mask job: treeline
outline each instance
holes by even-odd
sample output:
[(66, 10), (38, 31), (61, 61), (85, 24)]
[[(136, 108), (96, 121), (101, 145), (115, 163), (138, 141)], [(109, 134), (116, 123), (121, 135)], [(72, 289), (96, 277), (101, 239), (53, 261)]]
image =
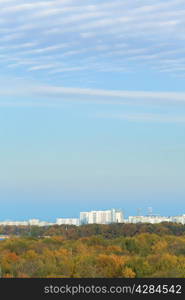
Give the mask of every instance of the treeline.
[(111, 239), (119, 237), (131, 237), (143, 233), (153, 233), (161, 236), (166, 235), (171, 235), (180, 236), (185, 235), (185, 225), (174, 223), (168, 223), (164, 223), (154, 224), (119, 224), (101, 225), (95, 224), (78, 226), (64, 225), (58, 226), (58, 225), (42, 227), (36, 226), (0, 226), (0, 234), (11, 235), (15, 235), (23, 237), (33, 237), (56, 236), (62, 236), (67, 239), (78, 239), (84, 237), (89, 237), (95, 235), (100, 235), (106, 239)]
[[(0, 276), (3, 277), (57, 277), (61, 278), (66, 277), (76, 278), (81, 277), (89, 277), (94, 278), (105, 277), (116, 278), (120, 277), (124, 278), (161, 277), (178, 277), (185, 278), (185, 236), (166, 235), (162, 230), (160, 234), (150, 233), (144, 233), (136, 234), (135, 231), (129, 233), (130, 237), (126, 232), (124, 237), (121, 232), (118, 234), (116, 230), (116, 226), (110, 226), (108, 232), (103, 225), (104, 231), (104, 235), (92, 235), (92, 230), (96, 230), (94, 226), (85, 226), (83, 231), (77, 234), (83, 233), (87, 236), (76, 239), (67, 239), (66, 236), (61, 235), (44, 238), (22, 237), (16, 237), (0, 241)], [(110, 235), (119, 235), (117, 238), (110, 238)], [(165, 223), (164, 228), (169, 229)], [(58, 230), (55, 226), (52, 230)], [(145, 228), (139, 226), (138, 229)], [(77, 227), (72, 230), (77, 231)], [(136, 227), (131, 226), (132, 230)], [(149, 228), (157, 228), (155, 226)], [(109, 234), (107, 239), (107, 231)]]

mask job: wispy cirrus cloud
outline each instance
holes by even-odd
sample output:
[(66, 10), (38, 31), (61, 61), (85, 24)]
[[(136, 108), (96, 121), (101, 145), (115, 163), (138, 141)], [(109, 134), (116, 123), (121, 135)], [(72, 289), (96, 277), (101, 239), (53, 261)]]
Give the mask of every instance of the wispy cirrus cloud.
[[(48, 74), (60, 74), (59, 68), (57, 67), (59, 63), (66, 63), (66, 68), (61, 70), (62, 75), (69, 69), (76, 69), (85, 62), (84, 76), (86, 77), (87, 70), (100, 73), (103, 69), (122, 72), (124, 74), (131, 69), (138, 73), (141, 65), (146, 66), (152, 70), (154, 65), (157, 71), (163, 73), (177, 75), (181, 75), (184, 71), (183, 67), (185, 64), (182, 60), (185, 51), (174, 52), (179, 49), (184, 49), (185, 43), (185, 12), (184, 1), (174, 1), (170, 0), (164, 1), (159, 0), (150, 2), (143, 0), (139, 2), (103, 0), (104, 1), (79, 0), (78, 2), (73, 0), (53, 1), (41, 1), (31, 0), (25, 3), (23, 0), (10, 0), (8, 1), (0, 1), (0, 14), (2, 21), (2, 25), (0, 31), (0, 54), (10, 61), (10, 63), (15, 64), (17, 59), (26, 59), (33, 62), (33, 68), (24, 66), (24, 75), (30, 77), (37, 76), (29, 72), (33, 70), (38, 71), (38, 76), (43, 76), (43, 81), (47, 73), (47, 65), (53, 66), (52, 72)], [(21, 45), (29, 45), (26, 51), (22, 51), (24, 47), (18, 47), (19, 43)], [(182, 69), (179, 66), (171, 65), (171, 59), (177, 64), (181, 64)], [(92, 56), (96, 58), (92, 67), (91, 60)], [(38, 69), (35, 64), (35, 59), (38, 59)], [(46, 67), (40, 68), (40, 58), (42, 61), (42, 65)], [(2, 61), (2, 66), (6, 69), (6, 65)], [(16, 72), (20, 72), (19, 64)], [(124, 49), (120, 50), (118, 49), (124, 45)], [(74, 80), (76, 74), (71, 74)], [(53, 54), (48, 58), (49, 52)], [(98, 67), (101, 63), (102, 68)], [(63, 48), (61, 45), (67, 45)], [(133, 60), (135, 64), (133, 69)]]

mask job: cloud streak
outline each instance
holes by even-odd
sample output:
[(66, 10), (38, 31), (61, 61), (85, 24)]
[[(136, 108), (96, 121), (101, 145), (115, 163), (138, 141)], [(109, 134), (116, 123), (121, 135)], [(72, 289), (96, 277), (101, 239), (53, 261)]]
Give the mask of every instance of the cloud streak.
[(38, 93), (45, 96), (55, 96), (59, 97), (63, 95), (85, 96), (113, 98), (130, 99), (152, 100), (160, 100), (158, 101), (164, 100), (168, 102), (170, 101), (181, 102), (185, 103), (185, 91), (184, 93), (176, 92), (157, 92), (135, 91), (131, 91), (111, 90), (91, 89), (87, 89), (67, 87), (60, 87), (45, 86), (33, 89), (33, 92)]
[[(90, 118), (121, 120), (129, 122), (160, 123), (163, 124), (174, 123), (183, 125), (185, 122), (185, 116), (182, 109), (185, 105), (185, 93), (175, 92), (172, 93), (168, 92), (158, 92), (134, 91), (91, 89), (85, 89), (70, 87), (66, 87), (31, 85), (26, 84), (22, 87), (17, 85), (13, 89), (5, 88), (0, 90), (0, 107), (16, 108), (54, 108), (52, 109), (62, 108), (65, 103), (75, 103), (95, 105), (97, 111), (99, 106), (106, 108), (101, 112), (89, 115)], [(162, 112), (158, 113), (156, 110), (150, 111), (154, 104), (162, 107)], [(145, 103), (145, 112), (139, 109), (138, 113), (138, 105), (141, 101)], [(110, 108), (110, 104), (114, 110), (119, 107), (119, 112), (106, 112), (107, 108)], [(177, 111), (173, 112), (173, 107), (169, 110), (169, 104), (175, 105)], [(131, 112), (128, 108), (129, 103), (131, 106)], [(30, 97), (35, 100), (30, 101)]]
[(164, 114), (146, 113), (144, 114), (140, 113), (130, 114), (132, 113), (123, 114), (125, 113), (120, 114), (120, 113), (111, 114), (105, 113), (98, 113), (94, 116), (97, 118), (105, 119), (122, 120), (123, 120), (131, 122), (136, 122), (163, 123), (174, 123), (185, 124), (185, 116), (181, 115), (170, 115)]
[(20, 87), (15, 90), (14, 89), (10, 90), (9, 88), (5, 89), (1, 88), (0, 92), (0, 96), (7, 95), (13, 96), (16, 95), (25, 95), (32, 94), (38, 97), (44, 97), (51, 98), (56, 97), (61, 99), (66, 95), (73, 96), (74, 100), (78, 97), (91, 97), (95, 101), (102, 98), (107, 100), (111, 99), (130, 100), (130, 101), (135, 100), (156, 101), (165, 101), (166, 104), (171, 102), (178, 103), (185, 103), (185, 92), (164, 92), (142, 91), (115, 90), (93, 89), (86, 88), (65, 87), (37, 85), (31, 86), (30, 84), (25, 87)]

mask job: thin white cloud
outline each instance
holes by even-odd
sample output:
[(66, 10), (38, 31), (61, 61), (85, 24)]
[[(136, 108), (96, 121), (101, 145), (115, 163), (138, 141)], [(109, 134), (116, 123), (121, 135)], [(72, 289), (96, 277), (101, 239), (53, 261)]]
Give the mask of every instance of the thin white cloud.
[(98, 113), (94, 116), (97, 118), (106, 119), (112, 119), (123, 120), (131, 122), (140, 122), (159, 123), (180, 123), (185, 124), (185, 116), (181, 115), (169, 115), (163, 114), (147, 113), (143, 114), (141, 113), (137, 113), (133, 114), (129, 113), (125, 114), (126, 113), (116, 113), (112, 114), (106, 113)]
[(24, 33), (14, 33), (12, 34), (8, 34), (1, 37), (1, 43), (2, 41), (6, 42), (9, 41), (7, 42), (12, 41), (13, 41), (17, 39), (22, 39), (20, 38), (24, 37)]
[[(27, 3), (19, 3), (19, 1), (17, 1), (18, 3), (17, 5), (9, 6), (9, 5), (2, 8), (1, 9), (1, 14), (6, 13), (15, 13), (30, 10), (54, 6), (57, 2), (55, 1), (39, 1)], [(3, 3), (5, 3), (4, 0)], [(16, 2), (15, 0), (14, 2)], [(1, 5), (1, 1), (0, 3)]]
[(50, 74), (54, 74), (68, 72), (75, 72), (85, 70), (88, 68), (85, 66), (80, 66), (82, 67), (78, 66), (80, 67), (69, 67), (57, 68), (53, 70), (48, 72)]
[(70, 46), (70, 44), (64, 43), (66, 44), (61, 44), (49, 46), (47, 47), (34, 49), (26, 51), (20, 53), (21, 55), (25, 54), (23, 55), (30, 54), (37, 54), (49, 52), (55, 51), (61, 49), (66, 48)]
[[(91, 89), (87, 88), (65, 87), (41, 85), (28, 85), (25, 87), (18, 86), (16, 90), (12, 89), (11, 91), (9, 88), (7, 90), (2, 88), (0, 91), (0, 96), (7, 95), (13, 96), (14, 95), (27, 95), (30, 93), (36, 95), (34, 96), (51, 98), (55, 97), (63, 99), (62, 97), (66, 95), (71, 95), (75, 101), (77, 95), (79, 100), (79, 96), (91, 97), (96, 101), (102, 98), (105, 100), (109, 101), (109, 99), (131, 100), (160, 101), (165, 101), (167, 104), (171, 102), (178, 103), (185, 103), (185, 92), (164, 92), (142, 91), (115, 90)], [(87, 100), (88, 102), (88, 97)]]
[(105, 97), (129, 99), (134, 99), (153, 100), (162, 100), (180, 102), (185, 102), (185, 91), (184, 93), (176, 92), (157, 92), (135, 91), (131, 91), (111, 90), (89, 89), (76, 88), (60, 87), (42, 86), (44, 87), (39, 87), (38, 92), (45, 94), (43, 95), (62, 96), (63, 94), (76, 95), (81, 95)]
[(33, 66), (28, 69), (30, 71), (36, 71), (41, 70), (52, 69), (57, 66), (54, 64), (47, 64), (45, 65), (39, 65)]
[[(11, 89), (3, 84), (0, 90), (0, 107), (7, 107), (11, 108), (16, 107), (33, 107), (60, 108), (68, 101), (71, 103), (73, 101), (80, 104), (84, 103), (95, 104), (97, 109), (99, 104), (104, 106), (106, 108), (111, 106), (114, 107), (119, 107), (119, 112), (99, 112), (94, 115), (89, 116), (104, 119), (123, 120), (131, 122), (172, 123), (185, 124), (185, 116), (182, 111), (182, 108), (185, 104), (185, 93), (175, 92), (131, 91), (90, 89), (74, 88), (76, 87), (61, 87), (53, 86), (31, 85), (25, 82), (22, 86), (19, 79), (17, 79)], [(137, 110), (139, 102), (145, 102), (145, 111), (147, 107), (151, 111), (151, 107), (155, 104), (163, 107), (162, 112), (159, 113), (155, 111), (151, 112), (141, 112), (142, 105), (140, 108), (140, 112), (132, 112)], [(175, 105), (176, 111), (173, 113), (173, 106), (169, 111), (169, 104)], [(128, 109), (128, 104), (132, 104), (132, 110)], [(34, 97), (34, 101), (29, 100), (29, 96)]]

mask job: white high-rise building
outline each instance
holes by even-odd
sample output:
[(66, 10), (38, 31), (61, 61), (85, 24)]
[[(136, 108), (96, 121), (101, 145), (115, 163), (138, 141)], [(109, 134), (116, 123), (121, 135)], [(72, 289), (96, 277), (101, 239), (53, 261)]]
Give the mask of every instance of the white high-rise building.
[(88, 224), (89, 218), (89, 212), (80, 212), (80, 224)]
[(115, 222), (118, 223), (123, 223), (123, 218), (124, 220), (123, 216), (123, 212), (121, 210), (117, 210), (115, 213)]
[(123, 222), (123, 214), (121, 210), (111, 209), (112, 210), (95, 211), (85, 212), (81, 212), (80, 215), (80, 224), (106, 224), (115, 223), (119, 223)]

